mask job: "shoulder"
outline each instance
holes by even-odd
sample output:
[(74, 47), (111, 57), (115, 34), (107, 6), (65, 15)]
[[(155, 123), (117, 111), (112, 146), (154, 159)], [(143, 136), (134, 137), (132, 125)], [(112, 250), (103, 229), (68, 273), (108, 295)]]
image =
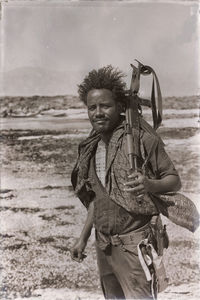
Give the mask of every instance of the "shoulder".
[(153, 127), (141, 117), (140, 120), (141, 133), (140, 135), (141, 139), (143, 142), (147, 147), (153, 143), (156, 143), (162, 145), (164, 148), (164, 143), (161, 138), (159, 134), (157, 133), (155, 129), (151, 128)]
[(87, 151), (87, 149), (91, 149), (90, 150), (95, 146), (96, 146), (98, 142), (100, 139), (100, 138), (99, 134), (98, 134), (92, 130), (87, 138), (80, 142), (78, 147), (78, 151), (80, 155), (83, 152)]
[(158, 136), (153, 135), (145, 131), (141, 130), (141, 140), (144, 146), (147, 151), (151, 149), (154, 146), (155, 149), (161, 141), (162, 141), (160, 137)]

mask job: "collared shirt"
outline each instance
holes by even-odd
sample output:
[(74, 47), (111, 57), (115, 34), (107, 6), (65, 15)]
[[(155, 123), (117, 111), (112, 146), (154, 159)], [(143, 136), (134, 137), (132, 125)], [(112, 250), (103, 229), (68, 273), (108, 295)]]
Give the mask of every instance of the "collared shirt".
[[(95, 213), (98, 223), (96, 229), (105, 234), (126, 233), (132, 230), (122, 213), (125, 211), (134, 217), (134, 228), (136, 229), (135, 225), (140, 225), (136, 222), (163, 211), (169, 219), (173, 221), (176, 219), (175, 223), (186, 228), (195, 224), (196, 220), (190, 218), (194, 211), (192, 208), (193, 203), (189, 199), (178, 201), (176, 197), (170, 199), (171, 206), (168, 201), (166, 206), (165, 200), (159, 202), (159, 207), (156, 206), (149, 197), (140, 203), (133, 197), (123, 191), (124, 188), (123, 183), (125, 178), (127, 178), (127, 171), (129, 168), (125, 138), (124, 125), (123, 120), (115, 130), (108, 146), (106, 170), (106, 189), (96, 175), (95, 166), (95, 156), (97, 145), (100, 140), (100, 135), (92, 131), (88, 138), (79, 145), (79, 155), (71, 176), (72, 184), (76, 194), (87, 209), (93, 199), (95, 203), (102, 203), (102, 198), (109, 201), (110, 204), (113, 203), (120, 208), (119, 214), (114, 215), (112, 210), (107, 208), (106, 200), (105, 202), (106, 206), (96, 210)], [(141, 117), (141, 141), (144, 149), (141, 152), (143, 160), (149, 157), (146, 166), (147, 175), (151, 178), (160, 179), (171, 174), (178, 176), (173, 164), (165, 152), (163, 143), (159, 137), (150, 126)], [(109, 220), (109, 215), (115, 218), (117, 224), (113, 231), (110, 221), (108, 228), (104, 222), (106, 219)], [(98, 211), (102, 215), (98, 217)], [(104, 220), (100, 218), (103, 214)], [(183, 224), (183, 218), (186, 223)], [(102, 231), (101, 228), (103, 224)]]
[(101, 139), (98, 144), (95, 157), (96, 171), (97, 175), (101, 182), (104, 187), (105, 187), (105, 183), (106, 165), (106, 145)]
[[(94, 221), (97, 231), (106, 235), (121, 234), (126, 233), (142, 226), (152, 218), (150, 217), (158, 211), (155, 209), (148, 213), (142, 214), (143, 206), (140, 208), (136, 202), (134, 205), (134, 209), (132, 213), (128, 212), (123, 205), (117, 204), (117, 200), (126, 203), (128, 195), (125, 199), (121, 187), (127, 179), (128, 171), (128, 162), (126, 156), (126, 147), (124, 143), (126, 140), (116, 132), (111, 139), (107, 150), (104, 143), (100, 140), (97, 145), (96, 152), (90, 166), (89, 179), (92, 185), (93, 190), (95, 193), (94, 201), (95, 205)], [(168, 174), (177, 174), (174, 168), (165, 152), (156, 151), (155, 164), (154, 162), (153, 171), (156, 167), (156, 162), (159, 162), (157, 167), (162, 178)], [(148, 145), (152, 145), (152, 139), (148, 141)], [(147, 142), (148, 138), (145, 138), (145, 142)], [(114, 183), (115, 185), (114, 189), (112, 188)], [(106, 155), (107, 157), (107, 165), (106, 162)], [(131, 203), (134, 203), (133, 198)], [(107, 172), (107, 178), (105, 178)], [(120, 195), (116, 194), (120, 192)], [(152, 205), (154, 207), (153, 202)]]

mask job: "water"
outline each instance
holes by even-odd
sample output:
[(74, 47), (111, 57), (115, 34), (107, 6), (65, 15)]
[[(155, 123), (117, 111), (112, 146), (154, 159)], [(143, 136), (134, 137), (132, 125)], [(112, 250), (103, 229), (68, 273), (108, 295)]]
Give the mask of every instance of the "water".
[[(87, 119), (73, 119), (65, 117), (58, 117), (46, 116), (42, 118), (36, 117), (31, 117), (5, 118), (1, 118), (0, 123), (1, 130), (50, 130), (61, 131), (71, 129), (90, 129), (91, 125)], [(199, 128), (199, 120), (197, 116), (192, 118), (177, 118), (164, 120), (162, 126), (172, 128), (181, 128), (188, 127)]]
[(52, 130), (61, 131), (69, 129), (83, 129), (81, 128), (87, 129), (91, 128), (91, 126), (88, 120), (81, 119), (77, 120), (73, 119), (69, 119), (66, 117), (61, 117), (57, 118), (53, 117), (47, 117), (43, 118), (31, 117), (24, 118), (18, 117), (20, 118), (2, 118), (0, 122), (1, 130)]

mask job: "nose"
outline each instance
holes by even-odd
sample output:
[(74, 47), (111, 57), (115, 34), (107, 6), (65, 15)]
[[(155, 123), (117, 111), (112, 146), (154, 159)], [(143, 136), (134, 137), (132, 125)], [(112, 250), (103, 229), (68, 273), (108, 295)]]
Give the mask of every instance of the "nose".
[(97, 106), (96, 109), (96, 118), (98, 118), (104, 116), (104, 114), (100, 106)]

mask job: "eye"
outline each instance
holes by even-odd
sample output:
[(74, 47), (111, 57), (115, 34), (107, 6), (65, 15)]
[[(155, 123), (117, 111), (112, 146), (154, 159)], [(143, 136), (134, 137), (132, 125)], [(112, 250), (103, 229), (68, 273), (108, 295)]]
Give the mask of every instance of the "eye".
[(102, 108), (109, 108), (111, 106), (107, 104), (102, 104), (102, 106), (101, 104)]
[(90, 111), (94, 111), (96, 108), (96, 106), (94, 105), (90, 106), (88, 106), (88, 110)]

